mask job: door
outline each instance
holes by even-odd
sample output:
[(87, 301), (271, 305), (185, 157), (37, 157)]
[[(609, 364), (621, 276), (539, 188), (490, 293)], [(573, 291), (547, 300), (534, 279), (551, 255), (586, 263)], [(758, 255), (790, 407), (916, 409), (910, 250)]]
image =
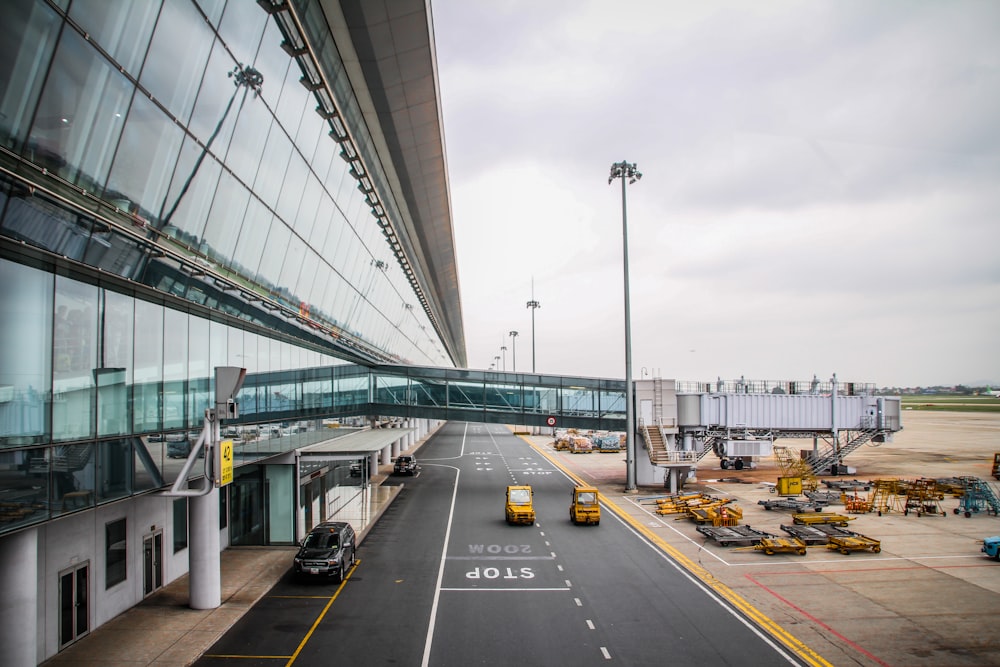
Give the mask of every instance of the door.
[(74, 642), (89, 632), (89, 561), (60, 573), (59, 599), (59, 643), (60, 649)]
[(145, 536), (143, 540), (143, 598), (149, 595), (163, 586), (162, 549), (162, 530), (150, 535)]

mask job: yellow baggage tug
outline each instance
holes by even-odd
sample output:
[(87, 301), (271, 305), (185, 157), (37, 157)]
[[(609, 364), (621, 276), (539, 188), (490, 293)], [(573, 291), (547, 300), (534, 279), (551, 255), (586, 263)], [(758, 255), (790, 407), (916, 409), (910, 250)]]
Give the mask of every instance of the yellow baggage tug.
[(533, 492), (530, 486), (508, 486), (506, 493), (506, 503), (505, 514), (507, 523), (512, 524), (533, 525), (535, 520), (535, 513), (532, 500)]
[(571, 503), (569, 510), (570, 519), (575, 524), (589, 524), (598, 525), (600, 522), (600, 510), (598, 490), (594, 487), (582, 486), (578, 486), (573, 489)]

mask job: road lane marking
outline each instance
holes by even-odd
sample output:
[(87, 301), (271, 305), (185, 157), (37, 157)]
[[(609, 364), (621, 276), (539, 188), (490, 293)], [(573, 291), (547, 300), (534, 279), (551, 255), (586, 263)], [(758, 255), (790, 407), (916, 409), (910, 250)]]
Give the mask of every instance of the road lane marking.
[(606, 660), (610, 660), (611, 656), (607, 648), (602, 646), (600, 649), (602, 654)]
[[(425, 647), (421, 663), (422, 667), (428, 667), (432, 641), (443, 578), (450, 542), (450, 535), (453, 521), (459, 483), (460, 469), (452, 466), (441, 466), (453, 468), (456, 473), (445, 535), (440, 562), (438, 576), (435, 588), (427, 633), (425, 639)], [(463, 439), (462, 450), (465, 446), (465, 436), (463, 433)]]
[(575, 604), (579, 607), (582, 607), (582, 601), (578, 598), (574, 598), (574, 600)]
[(592, 620), (588, 619), (587, 618), (586, 623), (589, 629), (594, 630), (595, 626)]
[(554, 587), (517, 588), (513, 587), (507, 588), (486, 588), (464, 587), (449, 587), (440, 589), (441, 591), (452, 592), (466, 592), (470, 591), (477, 592), (546, 592), (561, 591), (563, 592), (571, 590), (570, 588)]
[(361, 559), (356, 559), (354, 564), (343, 579), (319, 615), (287, 662), (285, 667), (290, 667), (295, 661), (323, 619), (342, 590), (361, 562)]
[[(615, 517), (650, 546), (658, 550), (665, 559), (679, 571), (763, 640), (790, 663), (795, 664), (795, 660), (783, 650), (782, 646), (813, 667), (834, 667), (811, 648), (752, 605), (715, 577), (706, 569), (693, 561), (607, 497), (602, 495), (605, 506), (610, 509)], [(582, 479), (548, 453), (525, 437), (521, 438), (559, 469), (568, 479), (579, 485), (585, 485)]]

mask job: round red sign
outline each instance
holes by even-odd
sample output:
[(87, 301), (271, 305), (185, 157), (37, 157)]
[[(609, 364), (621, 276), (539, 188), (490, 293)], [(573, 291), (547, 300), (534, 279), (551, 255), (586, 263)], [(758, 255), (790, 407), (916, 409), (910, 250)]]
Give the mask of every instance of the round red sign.
[(547, 425), (551, 427), (551, 426), (555, 426), (556, 422), (556, 418), (553, 416), (549, 416), (546, 420)]

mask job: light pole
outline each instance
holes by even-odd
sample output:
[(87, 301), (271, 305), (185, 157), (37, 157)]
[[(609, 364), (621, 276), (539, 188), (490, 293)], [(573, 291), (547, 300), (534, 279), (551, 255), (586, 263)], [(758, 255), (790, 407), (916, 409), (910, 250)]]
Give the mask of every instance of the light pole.
[(532, 339), (532, 373), (535, 373), (535, 310), (540, 307), (540, 303), (534, 299), (533, 290), (533, 278), (532, 280), (532, 299), (527, 302), (526, 307), (531, 309)]
[(509, 334), (512, 340), (512, 372), (516, 372), (516, 338), (520, 332), (513, 330), (509, 332)]
[(503, 371), (506, 372), (506, 353), (507, 349), (506, 345), (502, 345), (501, 347), (501, 351), (503, 356)]
[(617, 178), (621, 178), (622, 190), (623, 263), (624, 267), (624, 309), (625, 331), (626, 433), (626, 466), (627, 470), (626, 491), (636, 491), (636, 485), (633, 395), (631, 364), (631, 336), (627, 221), (626, 184), (633, 184), (642, 177), (635, 163), (621, 162), (612, 164), (608, 181), (609, 185)]
[(493, 357), (495, 362), (493, 366), (494, 369), (495, 367), (498, 371), (500, 368), (500, 363), (501, 357), (498, 355)]

